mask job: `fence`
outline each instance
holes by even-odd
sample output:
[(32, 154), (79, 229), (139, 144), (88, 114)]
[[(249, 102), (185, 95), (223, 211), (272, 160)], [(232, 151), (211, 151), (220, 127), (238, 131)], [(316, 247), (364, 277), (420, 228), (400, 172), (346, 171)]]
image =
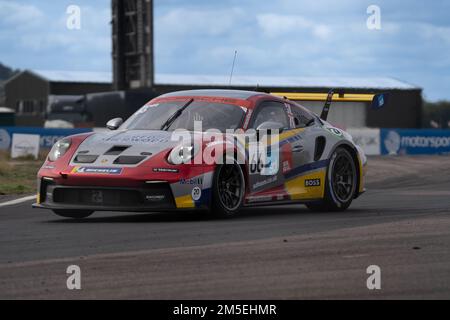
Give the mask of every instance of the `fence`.
[[(445, 154), (450, 155), (450, 130), (430, 129), (350, 129), (346, 130), (353, 136), (355, 143), (361, 146), (368, 155), (407, 155), (430, 154)], [(0, 150), (10, 149), (12, 134), (16, 133), (29, 134), (36, 134), (40, 135), (40, 148), (50, 148), (58, 140), (66, 136), (86, 132), (90, 132), (93, 130), (89, 128), (61, 129), (57, 128), (24, 127), (0, 127)]]
[(6, 150), (10, 148), (12, 139), (12, 135), (15, 133), (26, 134), (31, 134), (40, 135), (40, 148), (51, 148), (55, 142), (64, 137), (70, 135), (87, 132), (91, 132), (93, 130), (89, 128), (80, 128), (68, 129), (52, 128), (30, 127), (0, 127), (0, 150)]

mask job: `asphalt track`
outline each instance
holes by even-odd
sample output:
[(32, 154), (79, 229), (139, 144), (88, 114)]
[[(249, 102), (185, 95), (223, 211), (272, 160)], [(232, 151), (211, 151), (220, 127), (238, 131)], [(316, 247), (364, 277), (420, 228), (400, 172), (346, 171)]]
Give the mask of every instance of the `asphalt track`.
[[(30, 208), (31, 201), (0, 208), (0, 299), (35, 298), (73, 299), (90, 298), (209, 299), (412, 299), (450, 298), (450, 157), (406, 157), (384, 158), (370, 158), (367, 193), (353, 203), (351, 209), (342, 213), (312, 213), (302, 206), (269, 207), (248, 209), (240, 216), (231, 220), (211, 220), (197, 214), (166, 214), (98, 213), (84, 220), (78, 221), (59, 218), (50, 212)], [(80, 266), (82, 290), (68, 290), (66, 268), (73, 264)], [(368, 265), (378, 265), (381, 269), (381, 290), (368, 290), (366, 285)]]

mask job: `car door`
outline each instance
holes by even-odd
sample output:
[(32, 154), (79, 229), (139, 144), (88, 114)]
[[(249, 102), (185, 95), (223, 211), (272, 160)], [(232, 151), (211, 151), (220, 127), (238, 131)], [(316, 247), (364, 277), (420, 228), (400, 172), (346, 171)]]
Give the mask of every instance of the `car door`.
[[(268, 149), (272, 152), (267, 157), (276, 162), (266, 163), (265, 167), (259, 159), (255, 159), (255, 154), (250, 151), (249, 158), (248, 172), (249, 178), (249, 188), (250, 194), (264, 194), (265, 191), (272, 191), (274, 192), (265, 194), (260, 201), (267, 201), (278, 195), (277, 188), (283, 186), (284, 180), (282, 166), (283, 161), (290, 156), (285, 151), (291, 152), (285, 148), (281, 149), (281, 140), (282, 136), (288, 134), (291, 129), (291, 122), (287, 112), (286, 106), (282, 103), (277, 101), (262, 101), (256, 108), (250, 121), (249, 128), (255, 129), (263, 123), (269, 121), (281, 123), (283, 127), (282, 133), (279, 135), (278, 148), (274, 148)], [(249, 144), (249, 150), (252, 148)], [(255, 141), (250, 143), (257, 143)], [(260, 141), (264, 141), (262, 138)]]

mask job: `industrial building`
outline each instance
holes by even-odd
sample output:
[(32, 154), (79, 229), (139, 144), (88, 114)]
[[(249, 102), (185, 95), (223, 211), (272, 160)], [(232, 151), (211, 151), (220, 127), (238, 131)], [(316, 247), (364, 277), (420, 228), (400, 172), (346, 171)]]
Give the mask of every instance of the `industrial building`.
[(107, 72), (103, 73), (99, 72), (49, 71), (32, 70), (25, 70), (18, 73), (3, 83), (5, 96), (4, 107), (15, 110), (16, 114), (16, 125), (21, 126), (42, 126), (47, 106), (49, 102), (53, 97), (60, 96), (69, 96), (84, 95), (89, 93), (111, 91), (111, 74)]
[[(249, 90), (257, 90), (272, 93), (326, 93), (332, 88), (349, 94), (384, 93), (388, 93), (388, 102), (384, 108), (377, 110), (370, 109), (370, 103), (361, 101), (334, 102), (330, 111), (328, 121), (342, 128), (360, 128), (365, 127), (394, 128), (415, 128), (420, 127), (421, 121), (422, 95), (422, 89), (416, 86), (391, 78), (363, 78), (329, 77), (325, 78), (309, 77), (276, 77), (254, 76), (234, 76), (230, 87), (228, 76), (205, 76), (156, 74), (154, 87), (156, 92), (163, 93), (179, 90), (206, 88), (231, 88)], [(300, 100), (293, 99), (319, 115), (325, 102), (321, 101)]]

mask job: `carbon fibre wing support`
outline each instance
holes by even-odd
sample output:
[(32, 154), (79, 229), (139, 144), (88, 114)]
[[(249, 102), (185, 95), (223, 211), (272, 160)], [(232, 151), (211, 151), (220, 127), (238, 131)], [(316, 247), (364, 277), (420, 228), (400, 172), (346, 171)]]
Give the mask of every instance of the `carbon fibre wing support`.
[(328, 92), (327, 97), (324, 106), (321, 113), (320, 118), (325, 121), (327, 120), (328, 115), (331, 103), (333, 98), (334, 92), (334, 90), (332, 89)]

